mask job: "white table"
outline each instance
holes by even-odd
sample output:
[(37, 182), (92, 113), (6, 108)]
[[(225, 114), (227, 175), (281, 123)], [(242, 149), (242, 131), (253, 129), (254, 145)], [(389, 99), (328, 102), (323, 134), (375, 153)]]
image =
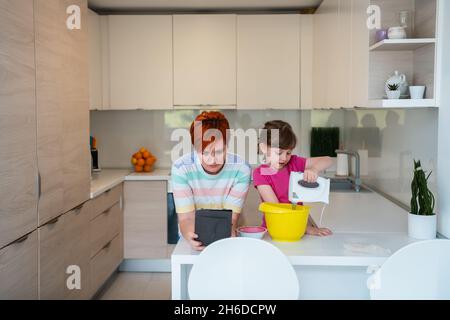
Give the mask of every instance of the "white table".
[[(369, 292), (366, 282), (372, 271), (397, 250), (414, 241), (403, 233), (336, 233), (329, 237), (319, 237), (305, 236), (301, 241), (293, 243), (282, 243), (272, 241), (269, 235), (264, 240), (273, 244), (287, 256), (296, 270), (300, 288), (300, 299), (369, 299)], [(172, 300), (189, 299), (187, 288), (187, 283), (190, 271), (199, 253), (192, 250), (186, 240), (181, 239), (173, 252), (171, 261), (172, 273)]]

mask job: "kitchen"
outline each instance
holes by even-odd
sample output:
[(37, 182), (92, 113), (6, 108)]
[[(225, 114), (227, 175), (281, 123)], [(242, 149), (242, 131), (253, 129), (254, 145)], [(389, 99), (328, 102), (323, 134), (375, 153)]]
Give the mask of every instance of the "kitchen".
[[(305, 236), (296, 243), (276, 243), (268, 235), (264, 238), (289, 258), (300, 286), (299, 299), (371, 299), (367, 279), (397, 251), (419, 241), (409, 235), (409, 219), (414, 160), (420, 160), (428, 178), (428, 186), (436, 198), (437, 239), (450, 237), (449, 181), (450, 167), (446, 160), (450, 154), (450, 93), (445, 89), (450, 84), (449, 33), (450, 3), (440, 0), (282, 0), (237, 1), (79, 0), (0, 0), (0, 71), (1, 77), (0, 168), (2, 179), (0, 186), (0, 281), (0, 299), (189, 299), (188, 278), (199, 254), (179, 237), (171, 174), (177, 129), (188, 129), (198, 114), (205, 110), (218, 110), (227, 118), (231, 128), (249, 134), (273, 119), (289, 122), (299, 141), (292, 153), (306, 157), (331, 156), (334, 164), (320, 175), (331, 178), (330, 201), (322, 216), (320, 204), (311, 204), (311, 219), (334, 232), (330, 237)], [(251, 184), (239, 218), (239, 226), (261, 225), (260, 196)], [(256, 148), (250, 144), (232, 150), (248, 162)], [(336, 154), (336, 148), (358, 153), (359, 162), (353, 156)], [(79, 271), (82, 276), (74, 280), (76, 291), (65, 283)], [(359, 173), (363, 189), (353, 190)], [(261, 163), (250, 163), (253, 170)]]

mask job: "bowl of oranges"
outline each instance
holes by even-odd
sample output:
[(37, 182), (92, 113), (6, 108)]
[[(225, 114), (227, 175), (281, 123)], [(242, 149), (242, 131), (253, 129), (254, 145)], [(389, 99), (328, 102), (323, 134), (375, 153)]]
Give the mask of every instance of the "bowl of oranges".
[(143, 148), (140, 148), (138, 152), (134, 153), (131, 158), (131, 162), (134, 167), (135, 172), (150, 172), (153, 170), (153, 166), (157, 159), (146, 148), (142, 147)]

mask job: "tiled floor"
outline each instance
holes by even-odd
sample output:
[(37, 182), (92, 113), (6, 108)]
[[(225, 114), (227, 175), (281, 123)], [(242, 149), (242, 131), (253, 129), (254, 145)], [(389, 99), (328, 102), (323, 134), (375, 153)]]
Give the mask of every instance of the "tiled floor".
[(143, 273), (119, 272), (111, 279), (99, 296), (99, 299), (104, 300), (171, 300), (171, 273)]

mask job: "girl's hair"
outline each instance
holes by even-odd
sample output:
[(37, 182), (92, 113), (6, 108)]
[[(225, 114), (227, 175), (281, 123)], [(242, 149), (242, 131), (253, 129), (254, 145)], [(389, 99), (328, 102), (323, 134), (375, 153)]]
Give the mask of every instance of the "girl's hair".
[[(291, 150), (295, 148), (297, 143), (297, 139), (295, 134), (290, 124), (286, 122), (279, 120), (275, 120), (266, 122), (260, 135), (260, 143), (264, 143), (270, 147), (277, 147), (284, 150)], [(278, 135), (273, 134), (272, 130), (278, 130)]]
[[(225, 116), (221, 112), (213, 111), (205, 111), (198, 115), (192, 123), (190, 128), (190, 132), (192, 145), (200, 147), (201, 145), (201, 152), (211, 143), (215, 140), (213, 136), (211, 140), (205, 139), (204, 134), (210, 129), (215, 129), (219, 131), (222, 135), (225, 145), (227, 144), (228, 136), (228, 132), (226, 131), (230, 129), (229, 123)], [(198, 137), (195, 137), (195, 131), (196, 127), (200, 134), (202, 135)]]

